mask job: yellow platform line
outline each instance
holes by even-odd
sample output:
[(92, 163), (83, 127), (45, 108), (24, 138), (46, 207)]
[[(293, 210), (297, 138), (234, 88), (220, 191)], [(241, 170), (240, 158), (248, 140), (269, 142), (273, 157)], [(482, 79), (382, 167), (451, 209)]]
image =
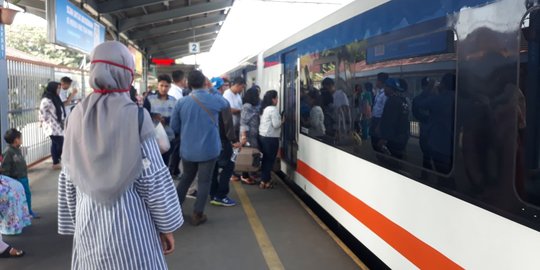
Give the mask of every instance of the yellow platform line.
[(246, 215), (257, 240), (259, 247), (263, 255), (267, 265), (270, 270), (283, 270), (285, 269), (266, 231), (253, 206), (245, 190), (240, 183), (234, 183), (233, 186), (239, 198), (243, 208)]
[(289, 187), (286, 183), (284, 183), (282, 179), (276, 175), (272, 175), (274, 179), (278, 179), (282, 182), (286, 189), (304, 209), (315, 221), (337, 244), (353, 261), (361, 270), (370, 270), (347, 246), (332, 230), (328, 228), (324, 222), (300, 199)]

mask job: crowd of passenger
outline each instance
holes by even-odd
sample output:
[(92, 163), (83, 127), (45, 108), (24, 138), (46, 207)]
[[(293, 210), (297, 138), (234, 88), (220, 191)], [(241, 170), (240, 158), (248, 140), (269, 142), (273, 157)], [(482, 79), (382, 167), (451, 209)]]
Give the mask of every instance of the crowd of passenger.
[[(105, 42), (95, 48), (91, 56), (90, 83), (95, 92), (74, 103), (75, 89), (67, 93), (72, 81), (66, 77), (59, 82), (49, 82), (44, 90), (39, 110), (39, 119), (44, 132), (51, 140), (52, 169), (61, 169), (58, 184), (58, 233), (74, 236), (72, 269), (84, 269), (95, 267), (102, 269), (139, 269), (150, 262), (158, 269), (166, 269), (164, 256), (173, 252), (175, 244), (173, 234), (184, 222), (181, 208), (189, 194), (195, 199), (190, 223), (197, 226), (207, 221), (205, 209), (207, 203), (219, 206), (233, 206), (237, 204), (229, 195), (229, 181), (234, 180), (250, 185), (258, 184), (261, 189), (273, 188), (271, 173), (278, 151), (280, 130), (284, 120), (276, 106), (278, 102), (277, 90), (266, 91), (261, 101), (261, 89), (255, 85), (246, 91), (246, 80), (240, 77), (230, 80), (217, 77), (210, 80), (200, 71), (194, 69), (187, 74), (180, 70), (158, 76), (157, 91), (149, 91), (139, 96), (133, 85), (133, 59), (125, 46), (117, 42)], [(0, 233), (5, 234), (19, 234), (39, 215), (32, 210), (27, 165), (21, 151), (22, 133), (12, 128), (3, 136), (8, 146), (3, 155), (0, 178)], [(263, 154), (259, 172), (235, 171), (235, 157), (246, 147), (257, 149)], [(20, 257), (25, 253), (6, 244), (0, 240), (0, 257)], [(173, 179), (179, 180), (177, 188)]]
[(453, 135), (455, 92), (455, 75), (450, 73), (444, 74), (441, 78), (425, 77), (421, 79), (421, 92), (413, 99), (406, 80), (402, 78), (394, 78), (385, 73), (378, 73), (374, 87), (371, 82), (357, 83), (350, 97), (342, 90), (344, 82), (337, 86), (336, 80), (327, 77), (321, 81), (321, 89), (319, 90), (311, 86), (302, 93), (300, 106), (301, 124), (308, 135), (330, 143), (334, 145), (353, 144), (361, 145), (363, 141), (371, 140), (371, 147), (373, 151), (391, 156), (396, 159), (406, 159), (407, 147), (411, 136), (410, 121), (416, 121), (420, 124), (419, 143), (423, 156), (423, 168), (434, 170), (445, 174), (450, 172), (452, 165)]
[[(261, 88), (255, 85), (248, 89), (244, 77), (229, 79), (216, 77), (209, 80), (201, 71), (194, 70), (186, 74), (180, 70), (158, 76), (156, 90), (139, 95), (133, 85), (133, 60), (124, 45), (117, 42), (106, 42), (96, 48), (92, 55), (90, 83), (95, 92), (79, 102), (74, 99), (76, 88), (68, 94), (72, 81), (66, 76), (59, 82), (49, 82), (44, 90), (39, 110), (39, 119), (44, 132), (51, 140), (52, 169), (60, 169), (58, 207), (59, 234), (75, 235), (72, 268), (82, 268), (95, 263), (121, 268), (127, 265), (142, 265), (152, 259), (162, 268), (167, 267), (162, 255), (174, 252), (174, 238), (172, 233), (184, 223), (181, 208), (187, 197), (195, 198), (191, 223), (197, 226), (207, 221), (205, 209), (207, 203), (219, 206), (234, 206), (238, 203), (229, 196), (229, 181), (239, 181), (249, 185), (258, 184), (261, 189), (272, 189), (271, 171), (277, 155), (281, 130), (284, 119), (277, 108), (278, 92), (268, 89), (261, 100)], [(411, 100), (407, 94), (408, 86), (404, 79), (392, 78), (386, 73), (379, 73), (374, 87), (370, 82), (355, 85), (352, 102), (331, 77), (322, 80), (320, 90), (312, 89), (300, 97), (301, 126), (307, 127), (309, 136), (338, 142), (352, 135), (358, 142), (370, 140), (372, 149), (398, 159), (405, 159), (410, 136), (410, 113), (420, 123), (419, 144), (422, 151), (424, 168), (448, 173), (452, 166), (455, 75), (446, 73), (440, 80), (424, 76), (421, 81), (421, 92)], [(11, 128), (3, 135), (8, 147), (2, 153), (0, 177), (0, 233), (6, 235), (20, 234), (39, 215), (33, 211), (27, 165), (21, 150), (22, 133)], [(241, 149), (247, 147), (257, 149), (263, 154), (259, 173), (235, 170), (235, 160)], [(10, 246), (0, 240), (0, 257), (21, 257), (25, 252)], [(111, 251), (120, 249), (131, 255), (115, 261), (109, 260)], [(142, 249), (136, 247), (129, 239), (138, 239), (148, 245)], [(109, 242), (111, 234), (122, 235), (113, 242)], [(180, 180), (176, 188), (173, 179)], [(108, 243), (108, 249), (103, 249), (103, 243)], [(99, 216), (99, 222), (91, 217)]]

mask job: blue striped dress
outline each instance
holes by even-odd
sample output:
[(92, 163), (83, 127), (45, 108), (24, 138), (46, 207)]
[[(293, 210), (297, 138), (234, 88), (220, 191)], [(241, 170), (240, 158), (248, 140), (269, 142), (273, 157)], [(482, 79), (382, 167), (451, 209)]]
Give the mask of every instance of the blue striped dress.
[(166, 233), (175, 231), (182, 225), (183, 221), (181, 209), (173, 181), (167, 168), (164, 164), (155, 139), (151, 137), (141, 145), (143, 155), (152, 163), (144, 169), (141, 175), (126, 191), (115, 204), (108, 206), (97, 203), (87, 195), (81, 192), (73, 185), (67, 172), (63, 169), (59, 177), (58, 196), (58, 233), (64, 235), (74, 235), (73, 244), (72, 269), (120, 270), (125, 269), (168, 269), (163, 253), (158, 233)]

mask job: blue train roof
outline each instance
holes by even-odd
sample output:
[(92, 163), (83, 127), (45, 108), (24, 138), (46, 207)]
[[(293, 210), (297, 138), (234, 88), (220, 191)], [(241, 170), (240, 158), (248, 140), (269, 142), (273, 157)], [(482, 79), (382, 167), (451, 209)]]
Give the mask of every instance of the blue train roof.
[[(474, 7), (487, 4), (493, 2), (493, 0), (479, 0), (459, 1), (443, 0), (439, 1), (429, 0), (394, 0), (381, 5), (368, 11), (353, 17), (307, 38), (295, 44), (281, 50), (269, 56), (265, 57), (265, 62), (280, 62), (280, 54), (296, 49), (299, 55), (304, 55), (310, 53), (318, 52), (342, 46), (360, 40), (364, 40), (397, 30), (405, 27), (432, 20), (437, 23), (431, 27), (438, 27), (443, 26), (438, 24), (444, 24), (446, 20), (436, 20), (436, 19), (445, 17), (449, 14), (455, 13), (465, 7)], [(329, 16), (335, 16), (338, 12)]]

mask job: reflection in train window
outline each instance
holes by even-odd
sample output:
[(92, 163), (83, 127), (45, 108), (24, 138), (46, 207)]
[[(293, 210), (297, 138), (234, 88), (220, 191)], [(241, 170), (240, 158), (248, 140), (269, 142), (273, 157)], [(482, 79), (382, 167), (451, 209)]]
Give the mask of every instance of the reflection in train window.
[(453, 166), (454, 126), (456, 83), (455, 36), (453, 31), (443, 31), (424, 35), (400, 35), (401, 39), (386, 38), (356, 42), (337, 48), (302, 56), (300, 60), (301, 70), (300, 79), (301, 88), (300, 99), (301, 133), (338, 148), (391, 169), (410, 174), (416, 174), (418, 178), (427, 177), (425, 171), (437, 172), (438, 176), (450, 174)]
[(540, 11), (537, 9), (529, 13), (524, 19), (522, 25), (522, 31), (520, 39), (520, 57), (519, 88), (516, 88), (517, 97), (516, 102), (518, 133), (516, 155), (516, 165), (515, 184), (517, 192), (522, 199), (530, 203), (540, 205), (540, 109), (537, 104), (540, 104), (540, 76), (538, 76), (540, 69)]

